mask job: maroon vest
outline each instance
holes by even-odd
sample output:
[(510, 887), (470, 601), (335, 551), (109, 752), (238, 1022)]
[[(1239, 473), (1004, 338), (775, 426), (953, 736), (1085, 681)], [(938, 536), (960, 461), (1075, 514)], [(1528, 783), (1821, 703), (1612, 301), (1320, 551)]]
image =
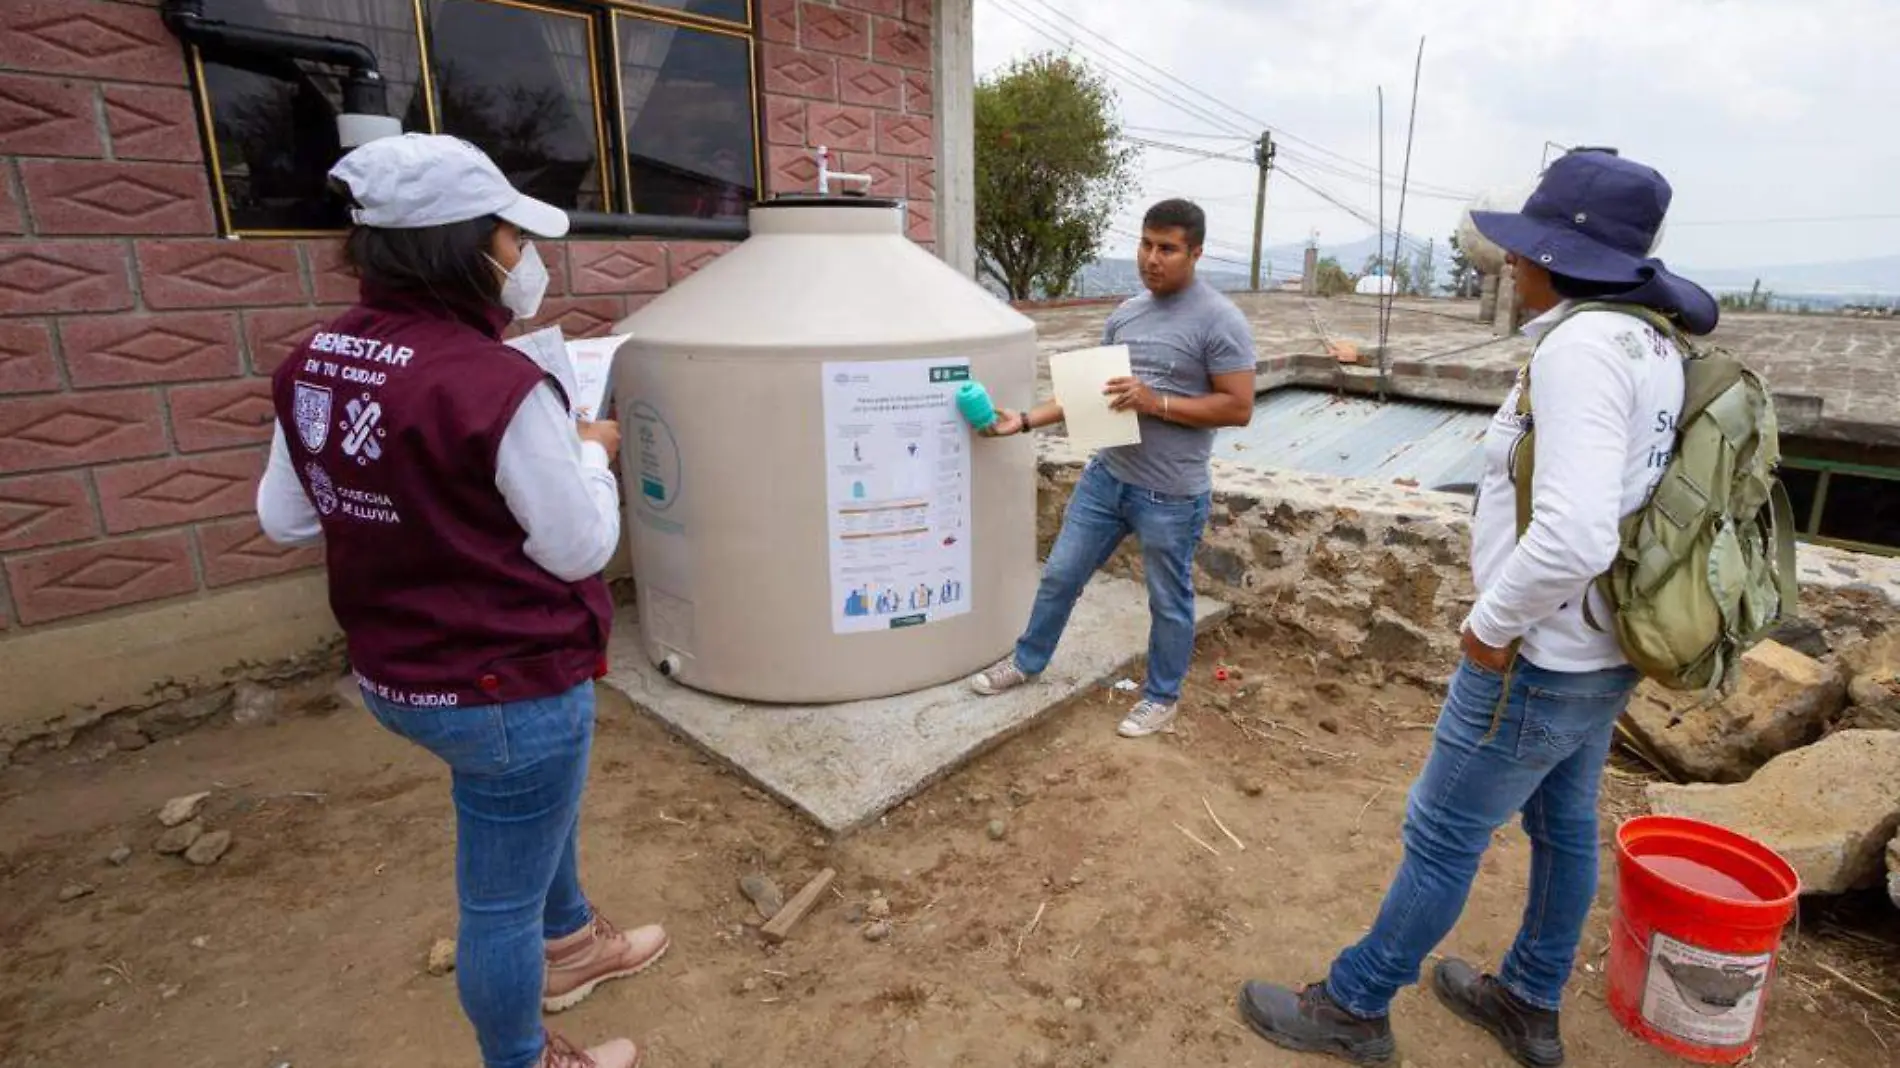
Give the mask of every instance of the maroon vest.
[(298, 477), (320, 516), (325, 542), (331, 606), (346, 635), (353, 667), (368, 690), (387, 700), (407, 705), (449, 707), (525, 700), (557, 695), (602, 672), (611, 616), (611, 597), (599, 576), (570, 584), (526, 557), (524, 533), (495, 484), (496, 458), (504, 432), (525, 397), (547, 377), (529, 358), (499, 342), (505, 312), (475, 321), (414, 297), (365, 288), (361, 302), (314, 334), (273, 376), (274, 403)]

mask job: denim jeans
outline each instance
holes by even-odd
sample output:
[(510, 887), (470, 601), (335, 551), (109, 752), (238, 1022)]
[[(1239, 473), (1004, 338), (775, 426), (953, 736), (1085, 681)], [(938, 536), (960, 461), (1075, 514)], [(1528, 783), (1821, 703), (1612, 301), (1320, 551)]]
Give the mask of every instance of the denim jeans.
[(1404, 857), (1370, 933), (1335, 959), (1328, 980), (1329, 993), (1349, 1012), (1367, 1018), (1385, 1016), (1398, 990), (1418, 980), (1421, 964), (1457, 922), (1493, 832), (1519, 811), (1532, 844), (1528, 898), (1520, 929), (1497, 974), (1508, 991), (1535, 1007), (1558, 1010), (1595, 892), (1598, 873), (1597, 799), (1615, 723), (1627, 704), (1640, 676), (1628, 666), (1583, 674), (1547, 671), (1520, 658), (1510, 678), (1510, 695), (1494, 735), (1491, 728), (1504, 677), (1465, 661), (1456, 671), (1436, 727), (1433, 751), (1410, 795), (1403, 831)]
[(1158, 493), (1119, 481), (1098, 458), (1087, 465), (1070, 499), (1060, 531), (1046, 563), (1027, 628), (1016, 646), (1015, 663), (1025, 674), (1037, 675), (1047, 668), (1076, 603), (1088, 581), (1132, 531), (1141, 544), (1151, 619), (1145, 699), (1165, 704), (1176, 703), (1192, 656), (1195, 631), (1192, 561), (1208, 516), (1211, 495), (1183, 496)]
[(464, 708), (416, 708), (391, 704), (365, 693), (370, 711), (386, 728), (435, 754), (450, 766), (457, 823), (456, 875), (459, 909), (456, 974), (462, 1007), (474, 1026), (486, 1068), (525, 1068), (538, 1061), (545, 1041), (541, 1010), (544, 979), (544, 942), (574, 933), (590, 922), (592, 912), (579, 884), (577, 864), (578, 822), (594, 728), (595, 695), (592, 681), (559, 695), (537, 700)]

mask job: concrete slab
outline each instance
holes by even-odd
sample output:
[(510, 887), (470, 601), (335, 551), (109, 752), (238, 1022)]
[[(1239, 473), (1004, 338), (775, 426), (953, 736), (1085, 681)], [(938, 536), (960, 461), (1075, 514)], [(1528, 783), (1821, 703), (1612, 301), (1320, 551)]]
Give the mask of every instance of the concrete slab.
[[(636, 619), (617, 621), (606, 681), (638, 706), (832, 833), (845, 833), (861, 827), (982, 752), (1017, 733), (1087, 689), (1117, 677), (1146, 653), (1148, 622), (1145, 593), (1136, 583), (1103, 575), (1095, 578), (1078, 602), (1065, 638), (1051, 667), (1036, 684), (995, 698), (979, 698), (960, 681), (897, 697), (821, 706), (767, 706), (735, 701), (684, 688), (662, 677), (640, 652)], [(1225, 617), (1230, 609), (1223, 603), (1199, 597), (1196, 616), (1203, 629)]]

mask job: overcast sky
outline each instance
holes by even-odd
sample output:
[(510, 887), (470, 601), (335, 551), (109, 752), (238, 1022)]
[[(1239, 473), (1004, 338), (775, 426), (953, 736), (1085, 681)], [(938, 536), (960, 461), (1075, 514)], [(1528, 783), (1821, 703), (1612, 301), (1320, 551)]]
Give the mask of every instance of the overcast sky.
[[(1285, 169), (1368, 213), (1376, 210), (1376, 184), (1359, 165), (1377, 161), (1376, 89), (1385, 88), (1388, 226), (1396, 214), (1414, 57), (1421, 34), (1427, 37), (1405, 231), (1445, 243), (1462, 210), (1460, 201), (1419, 196), (1420, 188), (1467, 192), (1534, 182), (1547, 142), (1609, 145), (1664, 172), (1676, 190), (1662, 255), (1676, 266), (1741, 267), (1856, 259), (1900, 253), (1900, 2), (1892, 0), (1426, 0), (1406, 4), (1359, 0), (976, 0), (976, 58), (979, 76), (1039, 50), (1071, 49), (1109, 76), (1132, 135), (1249, 157), (1260, 119), (1281, 132)], [(1210, 254), (1240, 259), (1251, 238), (1255, 174), (1250, 163), (1207, 160), (1149, 148), (1142, 159), (1143, 191), (1119, 225), (1131, 231), (1146, 200), (1191, 194), (1210, 214)], [(1316, 227), (1326, 244), (1362, 238), (1374, 230), (1278, 174), (1269, 186), (1267, 244), (1301, 241)], [(1248, 118), (1174, 85), (1126, 53), (1183, 80)], [(1187, 109), (1157, 99), (1107, 62), (1143, 76)], [(1116, 236), (1107, 251), (1126, 256), (1133, 242)], [(1113, 42), (1113, 47), (1054, 13), (1059, 11)], [(1042, 23), (1040, 33), (1013, 15)]]

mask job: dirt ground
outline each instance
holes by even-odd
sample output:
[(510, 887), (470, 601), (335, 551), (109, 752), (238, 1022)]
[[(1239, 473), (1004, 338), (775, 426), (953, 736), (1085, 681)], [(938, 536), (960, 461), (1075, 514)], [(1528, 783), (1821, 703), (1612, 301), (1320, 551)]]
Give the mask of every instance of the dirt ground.
[[(1301, 1065), (1313, 1062), (1271, 1049), (1236, 1021), (1232, 997), (1243, 978), (1310, 979), (1370, 921), (1396, 858), (1405, 791), (1427, 750), (1438, 697), (1431, 682), (1326, 681), (1278, 635), (1225, 631), (1203, 640), (1180, 734), (1136, 743), (1112, 735), (1128, 698), (1099, 691), (941, 783), (869, 830), (834, 844), (616, 699), (603, 702), (583, 837), (583, 872), (597, 905), (622, 923), (665, 921), (675, 949), (654, 973), (604, 988), (557, 1027), (581, 1041), (628, 1033), (648, 1045), (657, 1068)], [(444, 770), (354, 710), (262, 727), (205, 729), (131, 754), (64, 753), (0, 773), (0, 1060), (10, 1068), (124, 1064), (150, 1068), (476, 1065), (451, 978), (425, 973), (427, 948), (453, 933), (452, 824)], [(1888, 907), (1852, 902), (1806, 914), (1774, 996), (1758, 1066), (1890, 1066), (1900, 1045), (1900, 929)], [(1624, 1035), (1606, 1012), (1602, 971), (1610, 891), (1608, 857), (1602, 904), (1588, 931), (1565, 1019), (1573, 1065), (1634, 1067), (1675, 1063)], [(1447, 950), (1492, 963), (1507, 946), (1520, 911), (1529, 847), (1515, 827), (1503, 831)], [(1506, 1065), (1496, 1047), (1413, 988), (1394, 1008), (1403, 1057), (1413, 1068)], [(824, 866), (838, 869), (837, 889), (781, 948), (766, 947), (736, 883), (748, 871), (771, 873), (789, 895)], [(230, 854), (210, 868), (155, 854), (156, 810), (170, 796), (211, 789), (208, 824), (236, 834)], [(874, 944), (849, 920), (877, 893), (890, 902), (894, 932)], [(1640, 811), (1637, 776), (1612, 768), (1607, 803), (1613, 816)], [(1248, 847), (1240, 852), (1210, 819), (1204, 801)], [(1219, 663), (1241, 667), (1241, 683), (1214, 681)], [(61, 890), (79, 882), (96, 892), (62, 903)], [(123, 867), (105, 859), (119, 845), (133, 850)]]

